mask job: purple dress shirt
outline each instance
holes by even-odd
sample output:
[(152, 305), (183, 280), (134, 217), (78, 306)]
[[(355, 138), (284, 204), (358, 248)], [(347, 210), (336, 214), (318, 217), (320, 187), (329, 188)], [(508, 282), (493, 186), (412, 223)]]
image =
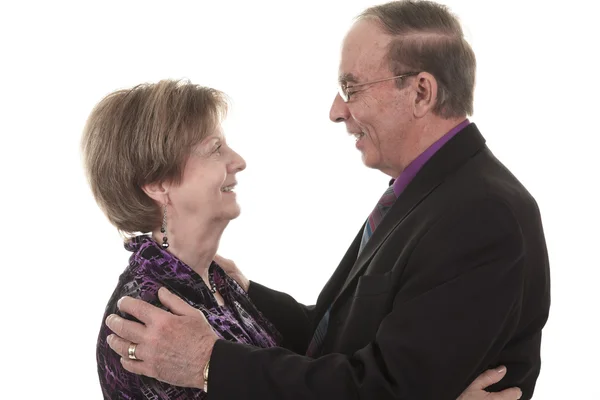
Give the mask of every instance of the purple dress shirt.
[(470, 123), (468, 119), (465, 120), (452, 129), (433, 144), (408, 165), (398, 178), (394, 180), (393, 187), (394, 192), (397, 198), (400, 194), (412, 180), (429, 159), (453, 137)]

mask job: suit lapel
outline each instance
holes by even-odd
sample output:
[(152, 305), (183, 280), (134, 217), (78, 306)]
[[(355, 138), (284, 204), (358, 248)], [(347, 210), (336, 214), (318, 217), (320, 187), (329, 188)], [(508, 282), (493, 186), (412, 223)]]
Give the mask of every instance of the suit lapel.
[(340, 292), (340, 290), (346, 279), (350, 271), (355, 264), (356, 258), (359, 248), (362, 236), (364, 225), (356, 236), (331, 278), (328, 281), (321, 292), (317, 301), (316, 308), (316, 321), (319, 321), (333, 302), (333, 301)]
[[(353, 287), (356, 279), (362, 273), (381, 246), (398, 225), (428, 196), (449, 176), (465, 163), (485, 146), (485, 140), (479, 132), (476, 126), (472, 123), (466, 127), (447, 143), (427, 162), (401, 194), (374, 232), (355, 262), (335, 300), (336, 301), (348, 290)], [(359, 236), (363, 233), (361, 229)]]

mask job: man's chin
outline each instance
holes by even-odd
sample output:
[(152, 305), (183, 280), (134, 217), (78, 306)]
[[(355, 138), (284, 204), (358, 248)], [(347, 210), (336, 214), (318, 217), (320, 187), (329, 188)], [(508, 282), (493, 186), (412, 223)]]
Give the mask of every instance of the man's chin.
[(362, 160), (363, 164), (367, 167), (373, 169), (378, 169), (378, 164), (374, 161), (372, 157), (368, 157), (370, 156), (364, 152), (361, 152)]

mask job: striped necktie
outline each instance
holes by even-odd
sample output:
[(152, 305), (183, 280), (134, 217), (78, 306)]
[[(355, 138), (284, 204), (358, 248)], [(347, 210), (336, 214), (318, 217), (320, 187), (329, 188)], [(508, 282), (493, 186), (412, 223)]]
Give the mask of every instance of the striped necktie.
[[(375, 230), (385, 215), (393, 205), (397, 198), (391, 185), (384, 193), (374, 209), (369, 216), (366, 222), (357, 257), (362, 251)], [(319, 323), (307, 350), (307, 355), (311, 357), (316, 357), (320, 354), (327, 330), (330, 315), (331, 305)]]

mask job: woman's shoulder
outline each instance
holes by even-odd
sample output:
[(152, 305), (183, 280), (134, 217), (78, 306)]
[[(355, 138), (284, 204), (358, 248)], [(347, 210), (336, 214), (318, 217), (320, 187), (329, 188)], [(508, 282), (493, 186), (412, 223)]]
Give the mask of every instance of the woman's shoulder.
[[(154, 289), (154, 282), (163, 283), (167, 283), (179, 277), (185, 280), (187, 276), (181, 277), (177, 265), (179, 262), (174, 256), (163, 250), (149, 235), (139, 235), (128, 240), (125, 244), (125, 248), (132, 253), (129, 260), (129, 265), (123, 276), (125, 278), (141, 286), (141, 288)], [(157, 287), (154, 291), (158, 291)]]
[(159, 302), (158, 293), (160, 287), (165, 286), (171, 289), (167, 270), (161, 272), (161, 264), (164, 268), (164, 260), (151, 243), (144, 239), (137, 239), (137, 243), (129, 246), (132, 252), (128, 266), (121, 275), (112, 295), (107, 304), (97, 341), (96, 352), (97, 368), (102, 390), (106, 398), (139, 398), (143, 395), (153, 395), (157, 398), (162, 394), (168, 393), (179, 398), (202, 398), (200, 391), (187, 388), (179, 388), (125, 371), (119, 361), (120, 357), (110, 348), (106, 340), (107, 336), (112, 333), (104, 322), (108, 314), (115, 313), (128, 320), (139, 322), (134, 316), (118, 311), (117, 302), (121, 297), (128, 296), (143, 300), (163, 310), (168, 310)]
[(119, 296), (113, 296), (113, 300), (126, 296), (141, 299), (154, 305), (163, 308), (158, 299), (158, 291), (161, 287), (165, 287), (189, 303), (197, 307), (210, 307), (210, 303), (206, 301), (205, 294), (208, 293), (202, 280), (192, 269), (172, 254), (164, 249), (148, 235), (141, 235), (129, 239), (125, 244), (125, 248), (132, 253), (129, 260), (129, 265), (119, 280), (116, 290)]
[(159, 262), (165, 258), (162, 250), (154, 240), (148, 235), (139, 235), (127, 239), (124, 244), (124, 248), (132, 253), (130, 257), (130, 265), (147, 264), (151, 262), (155, 263)]
[(158, 291), (161, 286), (165, 286), (167, 282), (164, 278), (166, 271), (161, 269), (162, 259), (159, 254), (151, 243), (152, 239), (145, 235), (141, 235), (129, 239), (125, 242), (124, 246), (127, 250), (132, 252), (127, 266), (120, 276), (112, 294), (106, 306), (105, 316), (111, 313), (118, 313), (116, 305), (117, 301), (122, 297), (127, 296), (144, 300), (154, 305), (159, 305), (158, 296)]
[[(132, 252), (129, 261), (129, 265), (119, 279), (119, 285), (123, 296), (129, 296), (137, 298), (141, 298), (147, 301), (155, 299), (162, 280), (162, 275), (160, 266), (163, 262), (160, 252), (153, 244), (153, 240), (148, 236), (144, 235), (140, 235), (129, 239), (125, 244), (125, 248)], [(153, 299), (146, 299), (149, 295)]]

